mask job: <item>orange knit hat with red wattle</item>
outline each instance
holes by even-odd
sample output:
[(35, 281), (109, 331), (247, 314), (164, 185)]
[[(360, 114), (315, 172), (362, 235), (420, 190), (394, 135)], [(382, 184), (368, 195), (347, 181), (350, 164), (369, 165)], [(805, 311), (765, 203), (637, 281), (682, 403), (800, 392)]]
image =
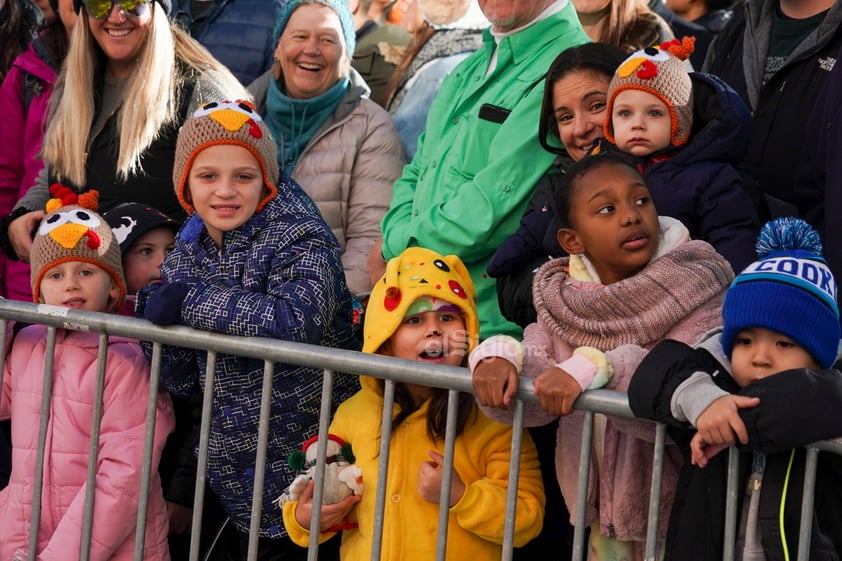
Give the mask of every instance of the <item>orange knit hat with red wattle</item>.
[(121, 261), (120, 247), (113, 234), (110, 225), (95, 211), (98, 207), (98, 191), (92, 191), (79, 194), (60, 184), (55, 184), (50, 187), (52, 198), (48, 200), (45, 208), (48, 213), (42, 221), (34, 238), (31, 250), (31, 279), (34, 302), (40, 302), (40, 286), (45, 273), (51, 268), (61, 263), (75, 261), (87, 262), (97, 266), (107, 272), (118, 288), (119, 296), (114, 305), (114, 311), (121, 309), (126, 292), (126, 288)]
[(276, 144), (269, 130), (251, 102), (242, 100), (235, 101), (217, 101), (204, 104), (184, 123), (178, 135), (173, 172), (173, 182), (178, 200), (188, 214), (193, 214), (193, 207), (185, 196), (189, 173), (195, 158), (202, 150), (214, 145), (236, 145), (247, 149), (256, 159), (260, 167), (267, 193), (259, 203), (256, 210), (261, 211), (267, 202), (276, 196), (279, 173)]
[(693, 103), (692, 82), (685, 62), (694, 49), (695, 37), (684, 37), (680, 41), (676, 39), (632, 53), (619, 67), (612, 78), (608, 91), (608, 103), (604, 128), (604, 137), (612, 143), (615, 143), (612, 118), (615, 99), (620, 92), (632, 89), (648, 92), (661, 100), (668, 108), (671, 120), (671, 144), (676, 147), (685, 144), (689, 138), (693, 120)]

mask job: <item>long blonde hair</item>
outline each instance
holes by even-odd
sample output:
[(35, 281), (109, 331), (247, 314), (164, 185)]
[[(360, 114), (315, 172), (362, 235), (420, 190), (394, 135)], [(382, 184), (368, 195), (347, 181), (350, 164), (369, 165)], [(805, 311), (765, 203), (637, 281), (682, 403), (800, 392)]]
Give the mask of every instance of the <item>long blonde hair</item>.
[[(152, 11), (152, 20), (143, 50), (137, 62), (137, 68), (129, 78), (124, 91), (124, 97), (116, 115), (119, 146), (116, 165), (118, 178), (123, 179), (142, 171), (140, 158), (165, 126), (179, 119), (180, 93), (184, 78), (184, 70), (179, 63), (201, 72), (212, 70), (217, 78), (229, 82), (228, 92), (243, 88), (223, 65), (213, 58), (207, 50), (170, 22), (159, 4)], [(95, 113), (96, 72), (105, 55), (93, 37), (86, 12), (82, 11), (73, 30), (67, 57), (52, 97), (49, 124), (45, 134), (43, 154), (55, 176), (83, 187), (86, 182), (85, 164)]]
[(608, 15), (600, 24), (598, 31), (598, 37), (592, 37), (593, 41), (615, 45), (629, 53), (655, 44), (661, 39), (659, 35), (659, 28), (669, 29), (667, 23), (650, 9), (647, 0), (610, 0)]

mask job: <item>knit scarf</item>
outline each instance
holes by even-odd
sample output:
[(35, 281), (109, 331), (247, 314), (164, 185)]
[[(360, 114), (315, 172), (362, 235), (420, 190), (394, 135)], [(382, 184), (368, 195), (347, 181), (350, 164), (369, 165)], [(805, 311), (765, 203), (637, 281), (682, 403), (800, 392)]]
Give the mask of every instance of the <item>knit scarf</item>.
[(701, 241), (687, 241), (651, 261), (639, 274), (609, 285), (574, 280), (569, 273), (568, 264), (571, 258), (562, 258), (551, 261), (542, 267), (535, 276), (533, 290), (538, 319), (548, 331), (573, 346), (592, 346), (602, 350), (612, 349), (624, 344), (647, 345), (660, 340), (677, 324), (703, 305), (724, 292), (734, 277), (731, 267), (708, 243)]
[(310, 99), (292, 99), (283, 92), (278, 80), (271, 80), (267, 95), (267, 109), (265, 119), (268, 127), (277, 141), (278, 166), (291, 175), (302, 153), (319, 128), (334, 111), (350, 86), (350, 80), (346, 75), (324, 93)]

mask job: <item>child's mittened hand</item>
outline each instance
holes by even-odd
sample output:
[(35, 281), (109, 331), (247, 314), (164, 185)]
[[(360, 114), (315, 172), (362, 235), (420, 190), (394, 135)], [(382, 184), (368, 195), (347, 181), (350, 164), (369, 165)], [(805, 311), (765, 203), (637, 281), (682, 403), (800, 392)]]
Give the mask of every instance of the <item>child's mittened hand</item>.
[(150, 296), (145, 305), (144, 314), (145, 318), (158, 325), (171, 325), (179, 322), (181, 317), (182, 304), (189, 290), (189, 285), (182, 283), (162, 283)]
[(540, 398), (541, 407), (550, 414), (564, 416), (572, 412), (575, 401), (582, 392), (582, 388), (577, 380), (567, 372), (557, 367), (551, 367), (538, 376), (534, 382), (535, 392)]
[[(431, 503), (436, 504), (440, 504), (443, 471), (442, 466), (444, 462), (444, 457), (434, 450), (430, 450), (429, 455), (432, 461), (422, 462), (419, 471), (419, 482), (418, 491), (421, 498)], [(450, 499), (449, 506), (452, 507), (461, 499), (465, 492), (465, 485), (454, 468), (452, 473), (451, 482)]]
[(518, 374), (515, 365), (505, 359), (497, 357), (490, 357), (481, 360), (472, 371), (472, 382), (477, 400), (481, 405), (499, 408), (507, 408), (517, 394), (518, 386)]

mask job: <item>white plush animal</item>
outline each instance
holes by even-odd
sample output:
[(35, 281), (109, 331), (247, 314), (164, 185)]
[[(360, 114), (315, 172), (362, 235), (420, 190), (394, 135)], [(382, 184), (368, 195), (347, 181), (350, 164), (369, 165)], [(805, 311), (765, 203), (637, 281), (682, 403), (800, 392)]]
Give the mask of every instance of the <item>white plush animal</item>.
[[(363, 490), (362, 473), (357, 465), (350, 444), (346, 444), (342, 439), (335, 435), (328, 435), (329, 441), (327, 445), (327, 449), (322, 500), (323, 504), (334, 504), (351, 495), (361, 495)], [(313, 445), (318, 441), (319, 437), (315, 436), (303, 444), (302, 451), (293, 453), (288, 460), (289, 465), (298, 472), (297, 476), (277, 500), (279, 507), (288, 501), (296, 501), (308, 484), (314, 478), (316, 466), (316, 453), (317, 447)]]

